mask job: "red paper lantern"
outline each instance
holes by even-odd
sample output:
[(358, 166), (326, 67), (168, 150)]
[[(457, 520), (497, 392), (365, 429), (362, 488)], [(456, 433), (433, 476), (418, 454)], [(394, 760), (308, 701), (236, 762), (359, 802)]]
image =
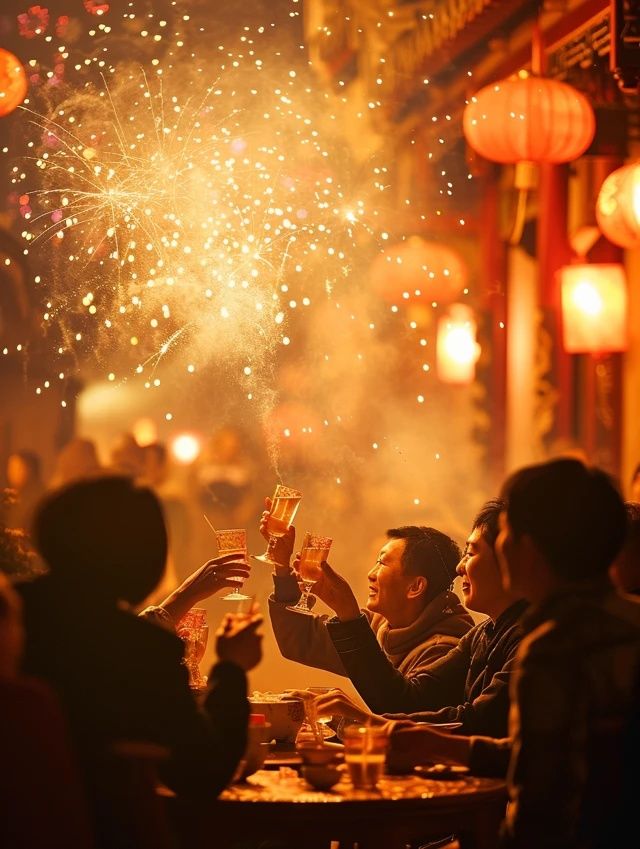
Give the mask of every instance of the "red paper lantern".
[(474, 96), (464, 110), (463, 119), (464, 134), (470, 146), (488, 160), (504, 164), (514, 164), (520, 162), (553, 163), (566, 163), (576, 159), (587, 149), (593, 139), (595, 128), (595, 116), (589, 101), (581, 92), (566, 84), (556, 80), (533, 76), (520, 76), (487, 86)]
[(461, 256), (454, 249), (439, 243), (425, 240), (417, 236), (413, 236), (403, 242), (391, 247), (375, 259), (371, 268), (371, 286), (387, 302), (395, 304), (403, 300), (418, 299), (447, 305), (460, 296), (467, 283), (467, 268)]
[(0, 117), (7, 115), (22, 103), (27, 93), (28, 85), (25, 71), (19, 59), (8, 51), (0, 48)]
[(627, 347), (627, 294), (624, 267), (619, 264), (586, 264), (566, 266), (560, 270), (562, 293), (562, 305), (564, 348), (569, 353), (603, 353), (624, 351)]
[(439, 319), (437, 337), (437, 369), (438, 377), (442, 382), (461, 385), (471, 383), (475, 376), (475, 365), (480, 353), (480, 347), (476, 341), (476, 323), (471, 308), (462, 304), (453, 304), (447, 314)]
[(596, 205), (596, 217), (602, 233), (613, 243), (621, 247), (630, 248), (640, 246), (640, 161), (618, 169), (610, 174), (603, 183), (599, 193)]

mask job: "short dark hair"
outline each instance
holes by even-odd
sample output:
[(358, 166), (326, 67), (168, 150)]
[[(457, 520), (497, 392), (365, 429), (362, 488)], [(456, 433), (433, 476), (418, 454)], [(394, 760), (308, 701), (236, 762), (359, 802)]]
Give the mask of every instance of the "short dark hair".
[(516, 537), (526, 533), (531, 537), (555, 574), (566, 580), (587, 581), (605, 574), (623, 544), (627, 530), (627, 522), (623, 501), (612, 479), (603, 470), (586, 466), (576, 459), (558, 459), (549, 462), (524, 468), (511, 475), (504, 484), (502, 495), (506, 503), (506, 513), (509, 524)]
[(137, 604), (144, 600), (158, 583), (164, 572), (167, 552), (167, 536), (160, 503), (151, 490), (138, 486), (128, 477), (111, 476), (76, 482), (53, 492), (40, 505), (34, 518), (34, 540), (37, 548), (49, 566), (52, 574), (66, 581), (72, 593), (76, 588), (102, 596)]
[(500, 514), (505, 510), (505, 503), (503, 499), (495, 498), (486, 502), (479, 511), (473, 520), (472, 529), (480, 529), (482, 535), (488, 544), (493, 548), (499, 532), (499, 520)]
[(632, 552), (636, 552), (640, 563), (640, 503), (632, 502), (625, 502), (625, 509), (627, 520), (627, 535), (626, 533), (624, 548)]
[(461, 557), (461, 551), (456, 542), (445, 534), (431, 527), (423, 526), (403, 526), (385, 531), (389, 539), (404, 539), (406, 543), (401, 561), (404, 572), (409, 575), (422, 576), (428, 579), (428, 589), (425, 601), (430, 601), (450, 586), (456, 576), (456, 569)]

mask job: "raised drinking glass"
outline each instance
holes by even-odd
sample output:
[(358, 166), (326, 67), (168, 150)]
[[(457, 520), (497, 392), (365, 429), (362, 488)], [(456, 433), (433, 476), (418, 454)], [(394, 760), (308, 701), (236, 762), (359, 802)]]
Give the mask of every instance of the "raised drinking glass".
[[(218, 545), (219, 555), (237, 555), (237, 559), (246, 561), (247, 557), (246, 530), (242, 529), (228, 529), (226, 530), (216, 530), (215, 533)], [(221, 598), (226, 601), (241, 601), (248, 600), (250, 597), (240, 592), (245, 579), (241, 576), (230, 576), (229, 580), (234, 582), (238, 585), (226, 595)]]
[(308, 615), (313, 613), (308, 603), (312, 586), (322, 575), (320, 564), (327, 559), (333, 539), (311, 533), (305, 533), (298, 569), (302, 590), (302, 594), (296, 605), (287, 608)]
[(272, 565), (277, 565), (274, 559), (274, 553), (278, 540), (286, 534), (294, 520), (303, 493), (284, 485), (278, 484), (273, 495), (271, 508), (267, 524), (267, 532), (269, 536), (267, 551), (261, 555), (251, 555), (255, 560)]

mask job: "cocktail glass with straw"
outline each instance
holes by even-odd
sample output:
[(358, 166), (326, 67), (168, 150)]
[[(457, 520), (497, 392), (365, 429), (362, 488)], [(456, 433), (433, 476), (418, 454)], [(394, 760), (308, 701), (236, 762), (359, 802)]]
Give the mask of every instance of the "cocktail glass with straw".
[(312, 616), (312, 611), (309, 605), (309, 599), (312, 586), (322, 575), (320, 564), (328, 557), (332, 542), (330, 538), (307, 532), (304, 538), (298, 570), (302, 587), (302, 594), (295, 606), (288, 607), (288, 609)]
[[(247, 557), (246, 530), (242, 529), (227, 529), (225, 530), (216, 530), (215, 533), (219, 551), (219, 555), (237, 555), (238, 559), (246, 561)], [(244, 582), (244, 578), (240, 576), (229, 576), (229, 580), (237, 584), (235, 588), (226, 595), (221, 600), (238, 602), (250, 599), (250, 597), (240, 592)]]
[(290, 527), (294, 519), (303, 493), (284, 485), (278, 484), (275, 489), (272, 499), (272, 503), (266, 529), (269, 536), (267, 551), (261, 555), (251, 555), (255, 560), (271, 565), (276, 565), (274, 558), (274, 553), (278, 540), (284, 536)]

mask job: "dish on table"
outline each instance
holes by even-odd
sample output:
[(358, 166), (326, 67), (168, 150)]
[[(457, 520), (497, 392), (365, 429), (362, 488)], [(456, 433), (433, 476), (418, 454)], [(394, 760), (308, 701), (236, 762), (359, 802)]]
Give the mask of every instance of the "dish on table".
[(439, 764), (432, 764), (414, 767), (414, 772), (422, 778), (450, 780), (458, 779), (466, 777), (469, 773), (469, 768), (461, 765)]

